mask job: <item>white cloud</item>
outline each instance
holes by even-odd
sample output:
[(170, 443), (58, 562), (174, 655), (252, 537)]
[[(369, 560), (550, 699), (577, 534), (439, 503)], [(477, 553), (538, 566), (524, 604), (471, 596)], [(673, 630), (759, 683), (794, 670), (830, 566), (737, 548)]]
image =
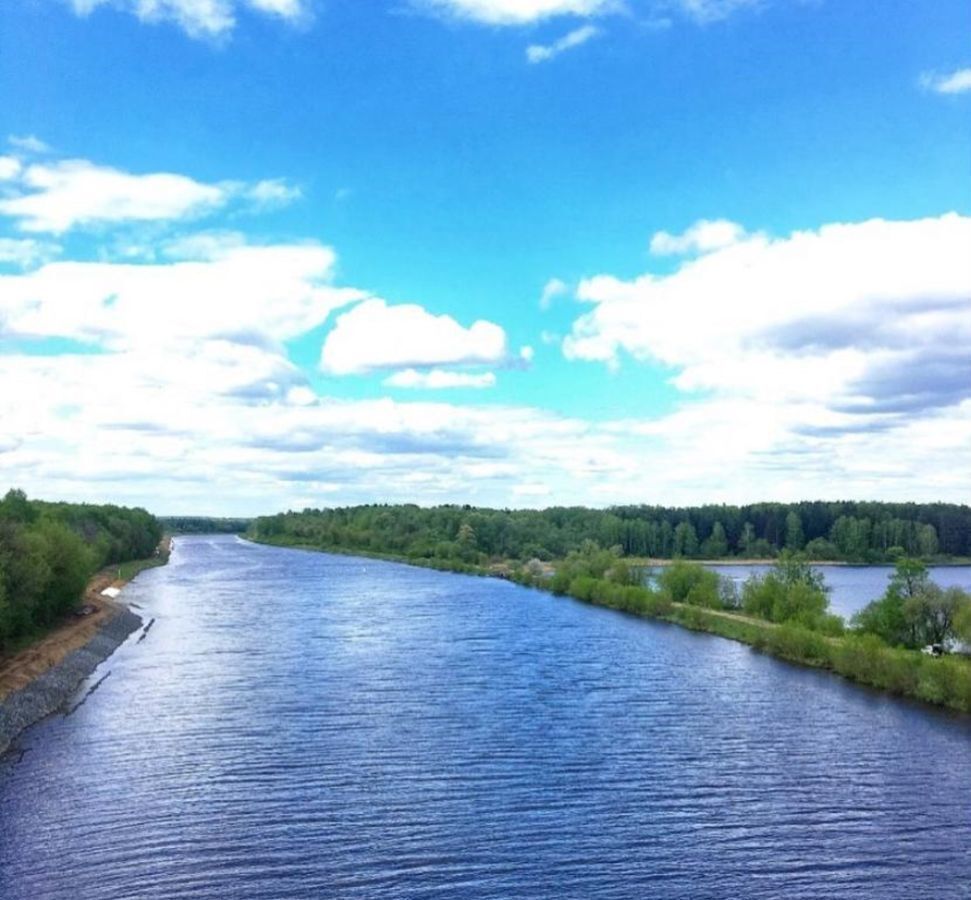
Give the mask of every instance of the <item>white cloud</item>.
[(20, 173), (22, 169), (22, 165), (17, 158), (10, 156), (0, 156), (0, 181), (9, 181), (15, 179)]
[(33, 135), (10, 135), (8, 138), (8, 143), (17, 150), (30, 154), (42, 154), (50, 152), (51, 149), (48, 144)]
[[(257, 244), (237, 230), (171, 234), (131, 250), (139, 264), (119, 263), (113, 249), (129, 235), (104, 222), (103, 262), (49, 261), (58, 248), (21, 236), (3, 237), (0, 252), (28, 271), (0, 274), (0, 447), (7, 482), (48, 497), (140, 503), (162, 512), (256, 513), (294, 506), (377, 501), (466, 502), (490, 504), (736, 501), (814, 496), (959, 499), (971, 493), (971, 467), (959, 465), (971, 443), (969, 272), (963, 261), (971, 220), (951, 215), (917, 222), (875, 222), (833, 226), (774, 240), (758, 233), (683, 261), (675, 274), (626, 280), (606, 275), (582, 282), (578, 293), (588, 304), (566, 344), (572, 356), (617, 361), (625, 354), (668, 366), (683, 402), (669, 415), (591, 422), (533, 407), (429, 402), (419, 394), (408, 401), (341, 399), (314, 388), (316, 380), (287, 355), (293, 340), (307, 341), (344, 309), (322, 351), (325, 372), (371, 372), (418, 388), (487, 386), (488, 366), (514, 366), (528, 360), (527, 347), (513, 358), (502, 328), (486, 321), (467, 326), (414, 305), (391, 305), (357, 289), (333, 284), (336, 252), (319, 242)], [(48, 339), (94, 352), (53, 355)], [(30, 355), (10, 351), (33, 341)]]
[(676, 0), (683, 13), (701, 23), (708, 23), (718, 21), (726, 18), (738, 10), (764, 5), (769, 0)]
[(506, 355), (506, 338), (503, 329), (494, 323), (480, 320), (465, 328), (449, 315), (433, 315), (417, 304), (390, 305), (379, 299), (369, 299), (338, 317), (336, 325), (326, 338), (321, 354), (321, 366), (324, 371), (336, 375), (360, 374), (379, 369), (451, 365), (488, 365), (502, 362)]
[[(621, 353), (671, 369), (673, 386), (684, 393), (685, 405), (677, 413), (655, 421), (622, 423), (617, 433), (658, 440), (695, 477), (694, 490), (702, 496), (730, 471), (734, 494), (786, 497), (831, 496), (832, 484), (856, 496), (885, 496), (891, 488), (880, 472), (890, 467), (894, 476), (920, 485), (923, 471), (950, 467), (943, 448), (968, 435), (971, 394), (971, 269), (966, 260), (971, 240), (971, 218), (950, 214), (938, 218), (901, 222), (875, 221), (833, 225), (775, 240), (759, 234), (686, 262), (671, 276), (644, 275), (630, 282), (604, 275), (582, 282), (577, 295), (595, 306), (577, 320), (563, 346), (567, 358), (603, 361), (616, 368)], [(703, 460), (713, 446), (721, 471)], [(799, 473), (786, 483), (785, 473)]]
[(186, 349), (193, 340), (231, 340), (248, 345), (267, 346), (295, 337), (324, 322), (333, 310), (367, 296), (362, 292), (329, 285), (336, 256), (330, 248), (316, 244), (259, 246), (229, 246), (205, 260), (133, 265), (113, 263), (55, 262), (23, 275), (0, 275), (0, 334), (18, 337), (65, 337), (117, 351), (147, 346)]
[(557, 278), (552, 278), (544, 286), (540, 299), (540, 308), (545, 310), (550, 308), (556, 298), (565, 295), (569, 289), (567, 284), (563, 281)]
[(0, 215), (17, 219), (23, 231), (61, 233), (77, 226), (106, 222), (167, 220), (200, 214), (223, 205), (227, 199), (225, 190), (219, 186), (203, 184), (185, 176), (166, 173), (135, 175), (81, 160), (68, 160), (46, 165), (30, 165), (21, 176), (26, 193), (0, 201)]
[(590, 17), (616, 9), (619, 4), (614, 0), (417, 0), (421, 5), (434, 11), (459, 18), (492, 25), (524, 25), (560, 16)]
[(552, 492), (548, 485), (540, 483), (528, 483), (515, 485), (512, 490), (513, 494), (518, 497), (539, 497), (544, 498), (550, 496)]
[(724, 219), (703, 220), (697, 222), (680, 235), (673, 235), (665, 231), (660, 231), (654, 234), (650, 243), (650, 252), (655, 255), (684, 255), (694, 253), (705, 253), (730, 246), (742, 240), (746, 235), (744, 228), (736, 223)]
[(283, 179), (266, 179), (258, 182), (245, 190), (246, 197), (254, 202), (258, 209), (269, 209), (288, 205), (302, 197), (302, 191), (297, 187), (288, 183)]
[(412, 368), (397, 372), (385, 379), (383, 384), (390, 387), (409, 389), (435, 389), (464, 388), (481, 389), (493, 387), (496, 383), (496, 377), (492, 372), (478, 373), (458, 372), (436, 369), (424, 372)]
[(22, 268), (29, 268), (54, 258), (59, 255), (61, 248), (56, 244), (28, 239), (19, 239), (0, 237), (0, 264), (13, 264)]
[[(510, 26), (523, 26), (563, 17), (588, 19), (605, 15), (629, 13), (631, 5), (623, 0), (411, 0), (418, 7), (451, 17), (489, 25)], [(691, 20), (704, 24), (724, 19), (739, 10), (761, 6), (771, 0), (671, 0), (657, 6), (654, 13), (675, 9)], [(645, 22), (649, 27), (662, 28), (671, 24), (666, 16), (651, 15)], [(551, 57), (541, 54), (545, 47), (537, 45), (538, 62)]]
[(548, 45), (534, 44), (527, 47), (526, 53), (527, 61), (534, 64), (551, 60), (566, 51), (584, 44), (601, 34), (601, 30), (595, 26), (587, 25), (573, 30), (561, 38)]
[(67, 0), (77, 15), (86, 16), (99, 7), (109, 7), (130, 13), (143, 22), (153, 24), (165, 22), (177, 25), (189, 35), (198, 38), (216, 38), (231, 32), (236, 25), (239, 10), (246, 9), (294, 23), (301, 21), (310, 13), (306, 0)]
[(971, 91), (971, 67), (957, 70), (949, 74), (925, 73), (921, 76), (920, 83), (926, 89), (943, 94), (957, 94)]
[[(966, 262), (966, 248), (971, 245), (971, 219), (951, 214), (939, 218), (904, 222), (876, 220), (858, 224), (837, 224), (775, 240), (759, 234), (684, 263), (672, 276), (646, 275), (631, 282), (603, 275), (582, 282), (577, 297), (596, 306), (577, 321), (563, 347), (570, 358), (617, 360), (618, 351), (683, 369), (682, 380), (694, 388), (719, 386), (718, 366), (756, 353), (778, 355), (780, 364), (797, 367), (832, 350), (857, 349), (870, 355), (878, 348), (899, 353), (926, 341), (943, 350), (971, 328), (971, 271)], [(753, 385), (766, 381), (755, 367), (738, 374)]]
[[(16, 159), (0, 157), (0, 179), (6, 173), (9, 180), (18, 180), (17, 193), (0, 200), (0, 215), (15, 219), (22, 231), (61, 234), (75, 228), (122, 222), (160, 222), (196, 217), (211, 213), (237, 200), (260, 210), (285, 204), (299, 197), (299, 190), (280, 179), (263, 180), (251, 185), (239, 182), (202, 183), (183, 175), (168, 173), (133, 174), (85, 160), (64, 160), (21, 167)], [(12, 160), (12, 165), (3, 164), (4, 159)]]

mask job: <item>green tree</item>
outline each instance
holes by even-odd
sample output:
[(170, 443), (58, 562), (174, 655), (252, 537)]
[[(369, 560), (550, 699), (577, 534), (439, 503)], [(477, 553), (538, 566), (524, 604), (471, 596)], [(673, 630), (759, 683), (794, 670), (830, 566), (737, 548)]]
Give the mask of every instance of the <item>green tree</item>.
[(801, 519), (797, 511), (791, 510), (786, 517), (786, 548), (791, 551), (796, 552), (800, 551), (804, 548), (805, 540)]
[(861, 631), (877, 635), (890, 645), (914, 649), (930, 644), (945, 644), (961, 636), (971, 599), (967, 593), (956, 587), (943, 589), (930, 580), (928, 569), (922, 561), (909, 558), (901, 558), (897, 562), (884, 595), (860, 611), (853, 619), (854, 627)]
[(918, 548), (920, 555), (924, 557), (932, 557), (937, 555), (939, 551), (939, 544), (936, 530), (933, 525), (925, 524), (920, 527), (917, 534)]
[(742, 596), (743, 608), (748, 614), (778, 623), (791, 622), (808, 628), (829, 631), (838, 631), (840, 627), (838, 618), (828, 614), (827, 589), (822, 575), (810, 565), (802, 554), (794, 554), (787, 550), (782, 552), (772, 571), (762, 577), (756, 576), (749, 579), (744, 586)]
[(704, 557), (710, 559), (716, 559), (724, 557), (728, 555), (728, 542), (725, 530), (721, 522), (716, 520), (713, 526), (711, 534), (705, 541), (701, 551)]
[(698, 540), (697, 533), (693, 525), (688, 521), (682, 521), (676, 527), (674, 531), (674, 540), (673, 555), (675, 558), (696, 556), (698, 551)]
[(711, 608), (721, 608), (723, 604), (719, 588), (719, 578), (717, 574), (699, 564), (678, 559), (670, 565), (664, 567), (657, 579), (660, 592), (668, 600), (678, 603), (684, 603)]

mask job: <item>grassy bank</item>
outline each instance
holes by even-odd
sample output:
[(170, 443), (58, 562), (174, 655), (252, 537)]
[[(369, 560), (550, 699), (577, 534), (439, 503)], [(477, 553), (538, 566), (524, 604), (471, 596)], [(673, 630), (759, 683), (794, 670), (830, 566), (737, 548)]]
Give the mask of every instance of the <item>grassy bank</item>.
[(895, 695), (971, 714), (971, 660), (955, 656), (934, 658), (915, 651), (889, 647), (874, 635), (850, 633), (836, 637), (793, 624), (779, 624), (732, 612), (673, 602), (658, 592), (643, 586), (618, 584), (606, 579), (579, 577), (553, 591), (549, 573), (533, 573), (516, 563), (498, 563), (488, 567), (447, 559), (421, 558), (320, 546), (279, 537), (257, 539), (258, 543), (386, 560), (456, 573), (501, 577), (528, 586), (646, 618), (651, 618), (744, 643), (763, 653), (796, 664), (827, 670), (850, 680)]

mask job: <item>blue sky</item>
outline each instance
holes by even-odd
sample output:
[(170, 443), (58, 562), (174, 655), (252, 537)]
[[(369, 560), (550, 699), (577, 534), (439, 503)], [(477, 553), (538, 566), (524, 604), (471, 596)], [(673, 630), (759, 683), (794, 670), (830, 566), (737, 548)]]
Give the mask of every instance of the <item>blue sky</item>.
[(379, 499), (503, 504), (738, 501), (826, 496), (966, 500), (971, 476), (953, 462), (971, 449), (971, 336), (971, 172), (971, 4), (949, 0), (923, 4), (900, 0), (427, 0), (29, 0), (0, 10), (0, 241), (0, 476), (36, 494), (144, 503), (161, 512), (241, 512)]

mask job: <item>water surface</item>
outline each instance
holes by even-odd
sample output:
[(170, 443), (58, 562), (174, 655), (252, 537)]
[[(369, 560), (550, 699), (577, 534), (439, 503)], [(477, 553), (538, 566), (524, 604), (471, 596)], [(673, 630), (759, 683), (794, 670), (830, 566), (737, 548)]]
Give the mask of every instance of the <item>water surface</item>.
[(0, 762), (0, 896), (7, 900), (46, 898), (315, 898), (320, 897), (857, 898), (967, 897), (971, 876), (971, 724), (969, 720), (887, 698), (820, 672), (787, 666), (740, 645), (499, 582), (342, 557), (254, 546), (231, 538), (180, 538), (171, 565), (142, 574), (126, 594), (155, 625), (140, 644), (137, 633), (90, 681), (100, 686), (68, 716), (48, 719), (22, 739), (23, 755)]

